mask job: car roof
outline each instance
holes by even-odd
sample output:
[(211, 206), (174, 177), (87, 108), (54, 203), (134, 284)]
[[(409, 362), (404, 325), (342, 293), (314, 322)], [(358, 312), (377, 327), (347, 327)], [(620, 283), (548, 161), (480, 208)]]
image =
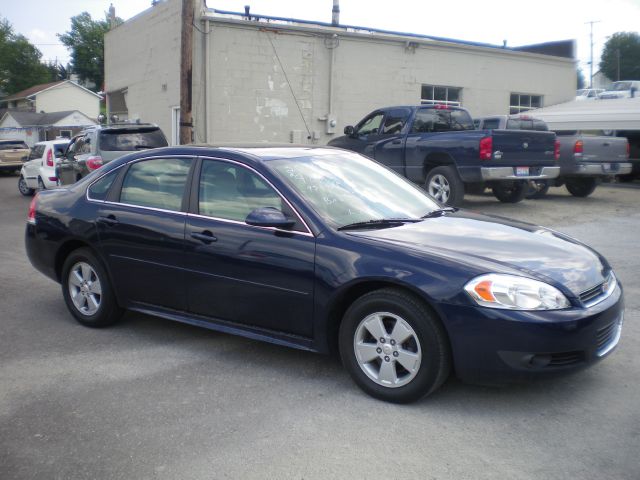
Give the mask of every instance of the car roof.
[(71, 139), (55, 139), (57, 140), (51, 140), (38, 142), (34, 145), (51, 145), (69, 143)]

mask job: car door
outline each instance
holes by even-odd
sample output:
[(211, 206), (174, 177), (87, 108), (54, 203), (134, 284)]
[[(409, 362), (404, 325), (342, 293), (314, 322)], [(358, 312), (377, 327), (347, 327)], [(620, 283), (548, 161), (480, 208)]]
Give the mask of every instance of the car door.
[(405, 168), (404, 148), (405, 146), (405, 127), (411, 113), (411, 109), (407, 108), (394, 108), (386, 111), (385, 117), (382, 126), (377, 135), (370, 137), (370, 141), (375, 141), (374, 148), (374, 158), (378, 161), (402, 175), (406, 175)]
[[(194, 179), (190, 211), (187, 217), (185, 235), (186, 251), (185, 258), (188, 275), (188, 309), (195, 314), (246, 326), (263, 328), (306, 337), (312, 337), (315, 238), (285, 199), (271, 185), (265, 178), (246, 166), (235, 162), (212, 159), (202, 159), (199, 176)], [(260, 207), (274, 207), (297, 221), (290, 231), (248, 225), (245, 220), (250, 211)]]
[(190, 171), (193, 161), (191, 157), (144, 158), (126, 166), (109, 192), (106, 202), (101, 200), (93, 185), (89, 189), (89, 198), (100, 203), (96, 218), (100, 247), (108, 263), (114, 286), (120, 299), (139, 305), (150, 305), (179, 310), (186, 310), (186, 294), (184, 264), (184, 233), (186, 213), (185, 199)]
[(29, 156), (29, 160), (23, 164), (24, 177), (28, 187), (34, 189), (38, 187), (37, 177), (38, 177), (39, 168), (41, 167), (45, 150), (45, 144), (40, 144), (33, 147)]
[(340, 142), (334, 145), (363, 154), (373, 158), (374, 156), (374, 143), (377, 138), (384, 118), (384, 112), (377, 111), (372, 113), (366, 117), (356, 126), (353, 134), (340, 138)]

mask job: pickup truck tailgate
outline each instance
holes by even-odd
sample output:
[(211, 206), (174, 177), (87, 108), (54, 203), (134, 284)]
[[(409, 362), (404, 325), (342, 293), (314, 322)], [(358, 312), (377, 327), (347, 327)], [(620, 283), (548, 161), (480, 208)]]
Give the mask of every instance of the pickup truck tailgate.
[(555, 139), (555, 133), (543, 131), (523, 130), (492, 130), (485, 133), (492, 136), (492, 160), (486, 162), (496, 166), (504, 165), (523, 166), (551, 166), (556, 164), (554, 155)]
[(620, 162), (627, 161), (627, 142), (625, 138), (594, 136), (587, 136), (585, 135), (580, 137), (583, 143), (582, 161), (589, 162)]

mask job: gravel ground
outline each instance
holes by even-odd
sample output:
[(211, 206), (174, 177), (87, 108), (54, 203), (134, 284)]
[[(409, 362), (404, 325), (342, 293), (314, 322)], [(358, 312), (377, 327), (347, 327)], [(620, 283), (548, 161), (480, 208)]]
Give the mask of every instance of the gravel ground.
[(0, 479), (326, 479), (330, 478), (525, 479), (639, 480), (640, 426), (640, 299), (640, 252), (640, 184), (600, 186), (591, 198), (579, 199), (569, 196), (564, 188), (552, 189), (548, 198), (511, 205), (500, 204), (490, 195), (468, 197), (466, 208), (542, 224), (570, 234), (592, 245), (609, 259), (626, 289), (626, 321), (620, 346), (609, 358), (588, 370), (563, 378), (497, 389), (465, 385), (452, 378), (432, 397), (408, 406), (390, 405), (370, 398), (358, 390), (335, 359), (253, 341), (130, 313), (114, 328), (94, 331), (76, 324), (64, 306), (59, 286), (35, 271), (25, 257), (23, 242), (24, 225), (29, 200), (18, 195), (16, 176), (0, 176), (0, 452)]

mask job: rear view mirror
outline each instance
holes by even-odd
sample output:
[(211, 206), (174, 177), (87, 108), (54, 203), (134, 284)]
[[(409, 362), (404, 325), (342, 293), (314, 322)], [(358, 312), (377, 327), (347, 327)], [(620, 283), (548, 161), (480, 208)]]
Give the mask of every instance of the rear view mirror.
[(280, 210), (272, 207), (261, 207), (253, 210), (246, 218), (245, 222), (250, 225), (262, 227), (271, 227), (285, 229), (292, 228), (296, 221), (287, 218)]
[(355, 131), (354, 127), (350, 125), (349, 125), (344, 128), (344, 134), (350, 136), (354, 135)]

